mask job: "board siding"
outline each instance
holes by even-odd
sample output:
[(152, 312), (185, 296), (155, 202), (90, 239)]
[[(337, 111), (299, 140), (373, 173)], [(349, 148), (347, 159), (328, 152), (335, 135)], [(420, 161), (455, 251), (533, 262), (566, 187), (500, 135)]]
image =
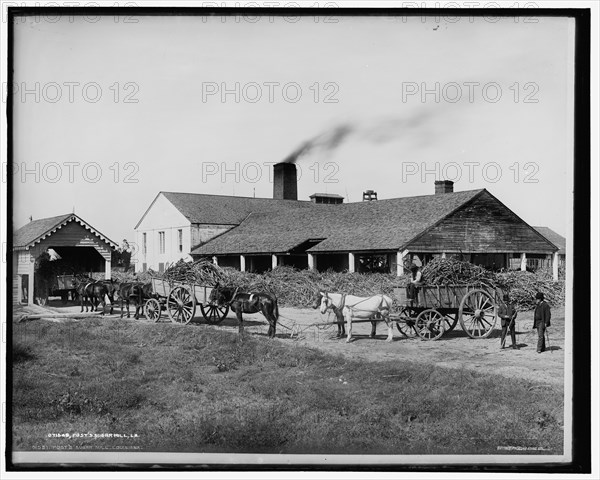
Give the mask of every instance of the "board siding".
[(556, 248), (519, 218), (510, 210), (492, 196), (486, 192), (455, 212), (407, 246), (411, 251), (428, 252), (454, 252), (473, 253), (477, 252), (492, 253), (552, 253)]
[(109, 244), (104, 241), (80, 224), (75, 221), (71, 221), (66, 225), (59, 229), (42, 240), (29, 250), (35, 258), (47, 248), (58, 247), (90, 247), (94, 248), (102, 255), (105, 260), (110, 260), (112, 250)]

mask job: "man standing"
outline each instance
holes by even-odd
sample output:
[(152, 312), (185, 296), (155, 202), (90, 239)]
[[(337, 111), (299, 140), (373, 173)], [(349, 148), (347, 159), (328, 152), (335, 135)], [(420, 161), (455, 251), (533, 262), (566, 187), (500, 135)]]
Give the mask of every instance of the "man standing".
[(418, 296), (419, 291), (422, 284), (422, 273), (417, 265), (413, 264), (410, 269), (411, 271), (411, 276), (410, 281), (407, 286), (407, 298), (411, 300), (411, 305), (419, 305)]
[(507, 331), (510, 331), (512, 343), (512, 349), (517, 349), (515, 329), (515, 320), (517, 316), (517, 312), (513, 304), (510, 303), (508, 294), (503, 294), (503, 301), (500, 305), (498, 312), (498, 315), (501, 319), (502, 332), (501, 337), (501, 349), (505, 349), (505, 344)]
[(536, 295), (536, 307), (534, 313), (534, 321), (533, 328), (538, 330), (537, 353), (542, 353), (545, 349), (545, 332), (547, 327), (550, 327), (551, 310), (549, 305), (544, 299), (544, 294), (539, 291)]

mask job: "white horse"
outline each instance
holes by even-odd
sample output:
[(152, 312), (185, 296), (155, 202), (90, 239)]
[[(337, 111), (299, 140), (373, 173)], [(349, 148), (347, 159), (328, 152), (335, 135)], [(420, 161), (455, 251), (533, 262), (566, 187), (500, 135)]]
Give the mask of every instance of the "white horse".
[[(393, 321), (389, 320), (389, 315), (392, 305), (392, 300), (389, 296), (381, 294), (368, 297), (361, 297), (336, 293), (319, 292), (318, 296), (315, 301), (315, 306), (320, 304), (320, 310), (321, 314), (326, 313), (328, 309), (336, 309), (341, 311), (346, 322), (347, 332), (347, 338), (346, 342), (350, 342), (352, 335), (352, 322), (354, 319), (359, 320), (370, 320), (379, 317), (385, 321), (388, 328), (388, 336), (386, 341), (391, 342), (393, 338)], [(371, 337), (375, 336), (375, 322), (373, 322)]]

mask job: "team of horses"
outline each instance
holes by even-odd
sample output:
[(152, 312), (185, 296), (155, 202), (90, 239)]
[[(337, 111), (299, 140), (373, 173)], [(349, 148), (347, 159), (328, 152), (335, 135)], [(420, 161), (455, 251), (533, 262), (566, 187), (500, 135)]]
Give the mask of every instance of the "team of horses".
[[(311, 306), (315, 309), (319, 308), (321, 315), (331, 311), (334, 315), (338, 329), (337, 338), (347, 335), (346, 342), (350, 342), (352, 338), (352, 321), (371, 321), (371, 337), (375, 337), (377, 321), (384, 321), (388, 329), (387, 341), (393, 341), (393, 322), (389, 317), (393, 301), (389, 296), (382, 294), (366, 297), (318, 291)], [(107, 304), (106, 299), (110, 300), (110, 314), (112, 314), (116, 298), (120, 303), (120, 319), (124, 316), (124, 306), (126, 306), (127, 318), (130, 318), (130, 304), (135, 307), (134, 319), (139, 319), (143, 311), (144, 301), (155, 296), (150, 283), (132, 282), (117, 283), (113, 280), (95, 280), (89, 277), (76, 276), (74, 280), (74, 286), (80, 300), (81, 311), (97, 311), (101, 308), (103, 314)], [(245, 292), (235, 287), (216, 285), (211, 291), (209, 302), (220, 305), (228, 305), (236, 315), (240, 335), (244, 333), (243, 314), (261, 313), (269, 323), (268, 337), (275, 337), (279, 311), (277, 299), (274, 295), (264, 292)]]
[(117, 298), (120, 303), (120, 317), (123, 318), (124, 314), (123, 306), (126, 305), (127, 318), (130, 318), (130, 306), (132, 303), (135, 307), (134, 319), (139, 319), (143, 309), (144, 302), (153, 296), (151, 283), (131, 282), (119, 283), (113, 280), (94, 280), (93, 278), (85, 276), (76, 276), (73, 281), (73, 285), (80, 301), (81, 308), (80, 312), (88, 312), (88, 306), (94, 312), (101, 309), (103, 315), (106, 308), (106, 297), (110, 302), (110, 314), (113, 314), (113, 307)]

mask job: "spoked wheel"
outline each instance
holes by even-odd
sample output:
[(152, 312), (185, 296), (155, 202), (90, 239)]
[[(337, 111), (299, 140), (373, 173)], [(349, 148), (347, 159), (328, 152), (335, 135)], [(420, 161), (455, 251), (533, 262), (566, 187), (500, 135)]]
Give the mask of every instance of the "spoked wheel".
[(418, 335), (418, 331), (416, 327), (416, 320), (409, 309), (403, 308), (400, 313), (401, 321), (396, 322), (396, 326), (399, 332), (404, 336), (408, 338), (413, 338)]
[(196, 303), (195, 297), (187, 287), (183, 286), (177, 286), (169, 294), (167, 300), (167, 312), (172, 322), (179, 323), (188, 324), (195, 315)]
[(229, 311), (229, 306), (223, 306), (216, 304), (207, 304), (206, 306), (200, 303), (200, 308), (203, 316), (209, 324), (217, 324), (221, 322), (227, 315)]
[(459, 320), (464, 331), (472, 338), (486, 338), (491, 334), (496, 322), (496, 306), (492, 297), (484, 290), (478, 289), (467, 293), (460, 303), (459, 312)]
[(147, 320), (155, 322), (159, 321), (161, 317), (161, 305), (157, 299), (151, 298), (146, 301), (144, 305), (144, 315)]
[(435, 340), (441, 337), (444, 333), (446, 324), (444, 315), (434, 309), (428, 309), (421, 312), (418, 316), (416, 322), (416, 327), (421, 338), (425, 340)]

